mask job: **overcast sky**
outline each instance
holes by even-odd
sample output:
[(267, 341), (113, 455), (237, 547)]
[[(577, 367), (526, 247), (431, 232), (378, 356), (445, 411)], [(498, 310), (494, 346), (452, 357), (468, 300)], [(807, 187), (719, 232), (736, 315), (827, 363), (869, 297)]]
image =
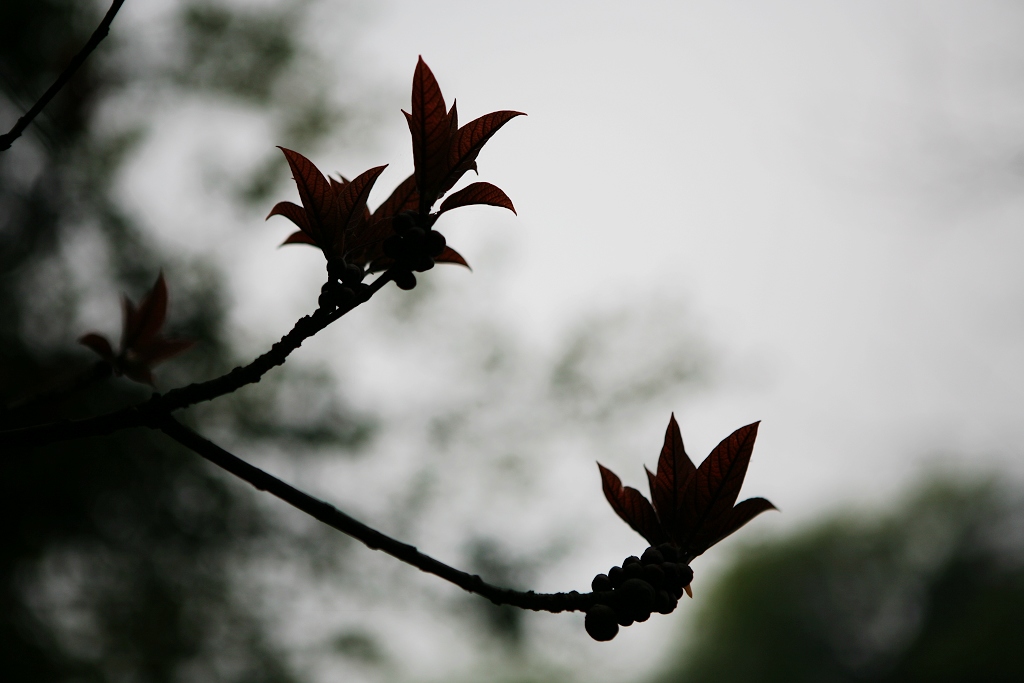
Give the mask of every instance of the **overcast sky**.
[[(504, 187), (519, 208), (519, 219), (476, 214), (450, 230), (459, 237), (479, 231), (511, 248), (514, 265), (505, 274), (517, 306), (508, 311), (543, 336), (588, 308), (644, 297), (686, 300), (694, 323), (714, 346), (720, 364), (714, 389), (675, 409), (695, 452), (702, 455), (730, 430), (755, 419), (765, 420), (749, 485), (768, 492), (789, 510), (876, 495), (918, 470), (921, 462), (952, 457), (970, 470), (1006, 466), (1021, 472), (1018, 442), (1024, 434), (1024, 113), (1024, 7), (1010, 2), (685, 3), (681, 2), (393, 2), (373, 16), (360, 44), (381, 79), (404, 84), (419, 53), (429, 62), (449, 100), (457, 95), (464, 120), (500, 107), (526, 111), (497, 135), (480, 159), (482, 177)], [(408, 166), (404, 122), (395, 115), (393, 158)]]
[[(449, 102), (457, 97), (462, 121), (500, 108), (527, 112), (500, 131), (480, 156), (481, 179), (500, 185), (514, 201), (518, 217), (496, 209), (470, 209), (445, 217), (445, 232), (477, 270), (426, 274), (485, 300), (466, 304), (465, 316), (484, 310), (519, 328), (539, 349), (555, 345), (568, 326), (596, 311), (656, 308), (643, 333), (700, 337), (710, 352), (709, 381), (667, 405), (650, 406), (624, 441), (638, 447), (614, 461), (627, 483), (641, 484), (641, 464), (653, 465), (667, 415), (675, 410), (691, 453), (700, 459), (734, 428), (763, 419), (745, 494), (767, 496), (785, 511), (762, 528), (784, 528), (810, 521), (838, 503), (873, 505), (936, 465), (958, 472), (1024, 474), (1019, 443), (1024, 435), (1024, 78), (1024, 6), (1011, 2), (425, 2), (393, 1), (362, 8), (356, 28), (332, 20), (331, 3), (323, 3), (313, 38), (327, 54), (338, 43), (355, 53), (361, 74), (386, 94), (374, 142), (340, 158), (325, 152), (314, 161), (351, 176), (378, 163), (392, 163), (379, 185), (386, 191), (411, 171), (408, 132), (399, 108), (408, 107), (409, 85), (418, 54), (431, 66)], [(237, 326), (273, 337), (315, 302), (320, 266), (315, 253), (271, 250), (286, 233), (282, 224), (252, 227), (253, 242), (221, 247), (234, 263)], [(620, 353), (626, 366), (650, 352), (642, 335)], [(534, 505), (549, 511), (566, 502), (540, 488)], [(579, 468), (591, 468), (594, 511), (603, 506), (591, 460), (580, 457)], [(268, 279), (269, 268), (291, 268), (292, 278)], [(165, 227), (167, 239), (186, 242), (178, 227)]]

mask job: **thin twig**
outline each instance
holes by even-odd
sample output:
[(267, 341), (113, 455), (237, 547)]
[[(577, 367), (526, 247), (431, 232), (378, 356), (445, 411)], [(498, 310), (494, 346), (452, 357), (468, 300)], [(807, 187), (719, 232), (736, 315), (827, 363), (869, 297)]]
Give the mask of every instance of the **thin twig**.
[(205, 459), (249, 483), (259, 490), (266, 491), (322, 522), (360, 541), (370, 548), (384, 552), (423, 571), (437, 576), (452, 583), (466, 591), (478, 594), (499, 605), (509, 605), (529, 610), (553, 612), (584, 611), (597, 601), (595, 593), (582, 594), (577, 592), (545, 594), (512, 590), (491, 585), (478, 576), (461, 571), (420, 552), (415, 547), (392, 538), (351, 517), (334, 506), (301, 491), (230, 453), (182, 424), (169, 415), (164, 415), (157, 424), (152, 425)]
[(28, 126), (70, 79), (104, 38), (108, 35), (110, 26), (116, 14), (125, 0), (114, 0), (101, 22), (84, 47), (78, 52), (52, 85), (26, 113), (19, 119), (11, 130), (0, 137), (0, 152), (6, 151)]
[(305, 340), (321, 331), (336, 320), (368, 300), (393, 278), (391, 271), (386, 271), (371, 284), (360, 289), (355, 300), (348, 305), (331, 310), (320, 307), (311, 315), (299, 319), (290, 331), (266, 352), (245, 366), (238, 367), (217, 378), (172, 390), (163, 395), (156, 393), (145, 402), (102, 415), (75, 420), (65, 420), (0, 432), (0, 449), (43, 445), (70, 439), (104, 435), (123, 429), (150, 425), (174, 411), (231, 393), (246, 385), (258, 382), (266, 372), (285, 362), (289, 354), (298, 348)]

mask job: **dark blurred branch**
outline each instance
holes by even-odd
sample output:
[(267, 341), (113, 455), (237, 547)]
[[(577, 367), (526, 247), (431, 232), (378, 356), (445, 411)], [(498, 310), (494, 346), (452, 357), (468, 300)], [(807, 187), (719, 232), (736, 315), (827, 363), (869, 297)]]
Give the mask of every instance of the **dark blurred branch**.
[(324, 329), (333, 322), (369, 299), (392, 279), (392, 271), (386, 271), (370, 284), (357, 289), (356, 298), (345, 306), (325, 308), (321, 306), (313, 314), (299, 319), (290, 331), (263, 354), (246, 366), (237, 367), (221, 377), (172, 390), (163, 395), (157, 393), (145, 402), (102, 415), (75, 420), (66, 420), (10, 430), (0, 431), (0, 448), (31, 447), (71, 439), (104, 435), (123, 429), (157, 424), (173, 411), (231, 393), (246, 385), (258, 382), (266, 372), (284, 363), (289, 355), (306, 340)]
[(396, 540), (358, 521), (331, 505), (301, 491), (230, 453), (182, 424), (169, 415), (164, 415), (158, 423), (151, 425), (214, 464), (249, 483), (259, 490), (268, 492), (322, 522), (360, 541), (370, 548), (384, 552), (427, 573), (433, 574), (469, 592), (478, 594), (496, 604), (546, 612), (584, 611), (598, 599), (593, 593), (582, 594), (577, 592), (546, 594), (518, 591), (492, 586), (479, 577), (454, 568), (420, 552), (415, 547)]
[(6, 151), (70, 79), (104, 38), (108, 35), (110, 26), (115, 16), (125, 0), (114, 0), (99, 25), (83, 48), (78, 52), (52, 85), (26, 113), (19, 119), (11, 130), (0, 137), (0, 152)]

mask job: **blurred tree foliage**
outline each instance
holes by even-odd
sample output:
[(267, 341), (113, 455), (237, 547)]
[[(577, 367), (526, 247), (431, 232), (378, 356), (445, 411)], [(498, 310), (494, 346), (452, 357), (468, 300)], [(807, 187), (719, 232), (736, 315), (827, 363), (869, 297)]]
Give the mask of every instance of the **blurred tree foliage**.
[[(297, 34), (305, 2), (252, 9), (214, 1), (173, 6), (171, 32), (178, 47), (163, 56), (144, 53), (147, 46), (120, 29), (127, 20), (118, 16), (111, 35), (10, 151), (0, 155), (0, 425), (5, 427), (95, 413), (137, 401), (149, 392), (124, 380), (90, 381), (94, 358), (74, 341), (83, 332), (78, 313), (93, 299), (126, 291), (137, 299), (164, 267), (172, 284), (171, 330), (201, 340), (195, 351), (161, 369), (164, 382), (192, 381), (229, 368), (234, 360), (224, 335), (220, 280), (214, 267), (155, 252), (144, 231), (120, 208), (112, 190), (117, 173), (145, 133), (144, 122), (120, 129), (101, 125), (100, 112), (135, 85), (238, 99), (272, 119), (284, 142), (299, 139), (310, 145), (342, 121), (308, 77), (305, 100), (294, 92), (294, 70), (302, 52)], [(139, 431), (0, 457), (0, 679), (12, 681), (288, 681), (294, 678), (259, 616), (258, 603), (235, 578), (246, 562), (269, 553), (295, 553), (306, 546), (260, 510), (246, 489), (155, 434)], [(79, 0), (6, 0), (0, 4), (0, 123), (5, 129), (42, 93), (90, 34), (107, 6)], [(266, 386), (237, 398), (233, 430), (240, 436), (353, 446), (368, 437), (368, 424), (344, 414), (338, 401), (325, 399), (326, 382), (291, 382), (281, 372)], [(278, 403), (319, 402), (291, 432), (275, 419)], [(259, 198), (280, 178), (260, 168), (242, 196)], [(287, 115), (273, 102), (291, 87)], [(315, 396), (295, 396), (301, 385)]]
[(746, 549), (718, 584), (695, 622), (693, 641), (663, 681), (767, 682), (876, 681), (924, 682), (1019, 681), (1024, 675), (1024, 514), (1024, 497), (993, 484), (961, 485), (933, 484), (885, 519), (873, 521), (851, 518), (834, 520), (792, 538)]

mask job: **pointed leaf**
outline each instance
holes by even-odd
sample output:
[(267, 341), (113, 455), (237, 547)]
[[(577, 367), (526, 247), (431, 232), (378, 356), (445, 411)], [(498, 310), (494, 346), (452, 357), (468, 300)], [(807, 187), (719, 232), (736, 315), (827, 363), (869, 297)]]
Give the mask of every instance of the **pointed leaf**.
[(475, 160), (484, 144), (506, 123), (513, 118), (525, 114), (521, 112), (504, 110), (490, 113), (476, 119), (459, 129), (452, 138), (448, 154), (446, 174), (439, 184), (439, 195), (444, 195), (468, 170), (475, 169)]
[(686, 453), (678, 424), (673, 413), (666, 431), (662, 450), (659, 458), (656, 478), (649, 477), (653, 504), (664, 526), (670, 535), (676, 535), (677, 520), (682, 509), (685, 489), (697, 469)]
[(283, 246), (287, 244), (307, 244), (312, 246), (319, 247), (309, 235), (301, 231), (297, 231), (293, 233), (283, 242), (278, 246)]
[(606, 498), (613, 509), (627, 524), (645, 538), (652, 545), (657, 545), (668, 540), (657, 519), (653, 506), (639, 491), (631, 487), (623, 487), (618, 476), (598, 463), (602, 479), (603, 490)]
[(94, 333), (88, 333), (79, 338), (78, 342), (94, 351), (103, 359), (111, 363), (114, 360), (115, 354), (110, 343), (104, 336)]
[(366, 201), (376, 181), (387, 166), (383, 165), (369, 169), (339, 188), (338, 195), (339, 212), (343, 229), (348, 230), (366, 218)]
[(444, 173), (451, 133), (451, 123), (440, 88), (433, 74), (420, 56), (414, 74), (411, 112), (407, 116), (413, 143), (413, 151), (416, 181), (422, 200), (429, 199), (432, 204), (436, 194), (437, 179)]
[(452, 106), (448, 113), (449, 131), (449, 135), (454, 135), (457, 131), (459, 127), (458, 123), (457, 100), (453, 99)]
[(455, 208), (470, 205), (488, 205), (506, 208), (516, 213), (515, 209), (511, 201), (501, 189), (487, 182), (475, 182), (448, 197), (440, 206), (439, 214)]
[(418, 209), (418, 199), (415, 175), (411, 175), (400, 183), (388, 198), (373, 212), (372, 216), (375, 220), (392, 217), (404, 211)]
[(463, 257), (456, 251), (447, 245), (440, 255), (434, 258), (435, 263), (452, 263), (463, 266), (472, 271), (472, 269)]
[(132, 317), (132, 327), (126, 331), (124, 348), (129, 348), (152, 339), (158, 333), (164, 322), (166, 316), (168, 299), (166, 283), (161, 271), (152, 289), (144, 296)]
[(733, 533), (755, 517), (765, 511), (777, 509), (773, 504), (764, 498), (757, 497), (744, 500), (738, 504), (722, 517), (718, 519), (716, 524), (705, 528), (694, 540), (695, 544), (703, 550), (717, 543)]
[(706, 523), (713, 527), (717, 519), (728, 513), (732, 509), (744, 479), (756, 436), (759, 423), (755, 422), (739, 429), (720, 443), (700, 465), (686, 491), (683, 507), (685, 518), (680, 522), (686, 525), (679, 529), (681, 542), (690, 543), (700, 533)]
[(308, 218), (307, 232), (320, 244), (326, 248), (331, 234), (330, 227), (337, 223), (337, 209), (334, 192), (329, 182), (310, 160), (294, 151), (279, 147), (286, 157), (298, 189), (301, 201)]
[[(290, 220), (305, 233), (309, 234), (309, 224), (306, 212), (303, 208), (291, 202), (283, 201), (275, 205), (267, 216), (267, 219), (276, 215), (282, 216)], [(310, 244), (315, 244), (315, 241), (311, 241)]]

